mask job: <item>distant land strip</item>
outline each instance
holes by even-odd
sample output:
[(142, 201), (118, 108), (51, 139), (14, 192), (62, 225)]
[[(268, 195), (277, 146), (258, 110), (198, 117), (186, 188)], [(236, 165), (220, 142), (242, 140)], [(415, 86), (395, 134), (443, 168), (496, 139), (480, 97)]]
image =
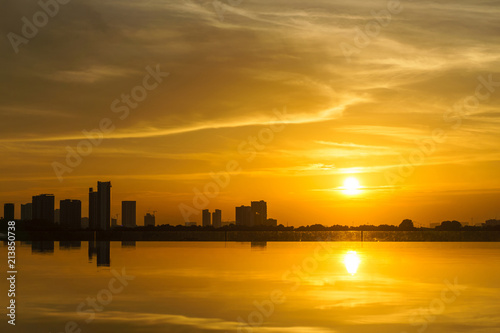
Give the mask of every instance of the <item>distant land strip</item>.
[(204, 241), (223, 242), (227, 241), (242, 242), (312, 242), (317, 241), (368, 242), (500, 242), (500, 231), (448, 231), (426, 230), (404, 231), (220, 231), (216, 230), (194, 231), (138, 231), (130, 230), (128, 231), (40, 231), (19, 233), (16, 239), (20, 241), (91, 241), (95, 240), (112, 241)]

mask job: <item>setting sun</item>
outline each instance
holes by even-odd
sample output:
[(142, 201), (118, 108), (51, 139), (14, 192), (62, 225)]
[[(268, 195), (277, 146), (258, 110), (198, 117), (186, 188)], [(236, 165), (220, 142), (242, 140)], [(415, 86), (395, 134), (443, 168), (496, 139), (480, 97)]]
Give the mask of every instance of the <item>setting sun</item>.
[(352, 195), (360, 193), (360, 190), (361, 186), (357, 178), (353, 177), (348, 177), (350, 178), (345, 179), (343, 186), (343, 191), (345, 194)]

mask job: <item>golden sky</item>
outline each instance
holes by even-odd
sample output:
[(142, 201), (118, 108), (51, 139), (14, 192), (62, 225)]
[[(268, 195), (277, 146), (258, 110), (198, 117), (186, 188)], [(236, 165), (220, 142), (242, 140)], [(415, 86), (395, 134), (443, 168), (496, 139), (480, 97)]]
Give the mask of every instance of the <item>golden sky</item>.
[[(268, 215), (286, 225), (325, 224), (397, 224), (406, 217), (424, 225), (449, 219), (478, 223), (499, 216), (500, 185), (499, 166), (500, 43), (498, 38), (500, 6), (494, 1), (402, 1), (398, 4), (391, 1), (286, 1), (242, 0), (215, 10), (211, 0), (159, 1), (70, 1), (16, 53), (7, 37), (0, 43), (0, 112), (2, 123), (0, 138), (0, 202), (28, 203), (35, 194), (54, 193), (57, 201), (68, 198), (83, 200), (83, 216), (87, 216), (87, 191), (99, 180), (113, 182), (113, 215), (120, 212), (121, 200), (136, 200), (139, 225), (145, 212), (157, 210), (157, 223), (184, 223), (179, 205), (193, 206), (194, 189), (202, 189), (212, 181), (211, 174), (222, 172), (231, 161), (237, 161), (242, 170), (203, 207), (222, 210), (222, 220), (234, 220), (234, 207), (260, 199), (268, 201)], [(65, 164), (67, 146), (73, 149), (86, 138), (81, 132), (95, 130), (106, 117), (114, 126), (81, 162), (59, 180), (54, 170), (54, 162)], [(22, 16), (30, 18), (41, 8), (34, 1), (7, 0), (0, 25), (3, 35), (13, 32), (21, 36)], [(170, 73), (157, 81), (152, 78), (146, 84), (157, 86), (123, 118), (124, 112), (112, 107), (113, 102), (142, 84), (148, 68)], [(347, 177), (356, 177), (362, 188), (355, 194), (346, 194), (341, 188)], [(249, 153), (251, 137), (259, 139), (255, 156)], [(276, 121), (276, 111), (283, 115), (271, 131), (269, 122)], [(194, 214), (188, 219), (200, 222), (201, 214)]]

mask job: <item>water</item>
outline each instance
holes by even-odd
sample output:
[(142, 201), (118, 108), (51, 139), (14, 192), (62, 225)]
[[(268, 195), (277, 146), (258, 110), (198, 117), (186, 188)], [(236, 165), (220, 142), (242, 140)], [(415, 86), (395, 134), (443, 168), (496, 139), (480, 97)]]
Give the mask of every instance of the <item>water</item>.
[[(1, 325), (11, 332), (210, 332), (261, 332), (265, 333), (306, 332), (398, 332), (500, 332), (500, 306), (499, 295), (500, 243), (368, 243), (262, 242), (258, 243), (210, 242), (105, 242), (93, 244), (86, 242), (34, 243), (18, 245), (17, 252), (18, 277), (17, 284), (17, 325), (13, 329), (3, 318)], [(123, 273), (130, 278), (122, 283), (114, 277)], [(7, 249), (4, 244), (0, 249), (2, 259), (7, 257)], [(1, 285), (3, 296), (8, 287), (4, 280)], [(97, 309), (90, 304), (95, 298)]]

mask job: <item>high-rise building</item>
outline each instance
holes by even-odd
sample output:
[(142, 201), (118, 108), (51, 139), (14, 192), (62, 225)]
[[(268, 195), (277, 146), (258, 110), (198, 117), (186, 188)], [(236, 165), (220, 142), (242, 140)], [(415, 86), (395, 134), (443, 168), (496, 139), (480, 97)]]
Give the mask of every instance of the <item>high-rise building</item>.
[(98, 228), (98, 205), (97, 192), (93, 191), (93, 188), (89, 188), (89, 228), (92, 230), (97, 230)]
[(15, 205), (12, 203), (5, 203), (4, 206), (4, 219), (7, 221), (13, 221), (14, 219), (14, 215)]
[(214, 227), (215, 228), (220, 228), (222, 225), (221, 210), (217, 209), (212, 213), (212, 224)]
[(32, 203), (27, 203), (25, 204), (21, 204), (21, 220), (25, 221), (28, 220), (32, 220)]
[(87, 217), (82, 217), (81, 222), (81, 227), (82, 229), (86, 229), (89, 228), (89, 218)]
[(98, 206), (98, 223), (97, 225), (99, 230), (110, 230), (110, 222), (111, 216), (110, 217), (111, 194), (111, 182), (98, 182), (98, 192), (97, 196)]
[(254, 226), (254, 215), (253, 215), (251, 206), (245, 206), (243, 205), (239, 207), (236, 207), (235, 216), (236, 214), (236, 225), (239, 226)]
[(81, 229), (81, 219), (82, 221), (81, 212), (81, 200), (73, 200), (67, 199), (60, 201), (60, 223), (63, 228), (68, 229)]
[(202, 211), (202, 226), (210, 226), (211, 224), (211, 215), (208, 209), (206, 209)]
[(152, 214), (148, 213), (144, 216), (144, 226), (155, 226), (155, 215), (150, 215)]
[(254, 225), (257, 226), (266, 225), (267, 219), (267, 204), (265, 201), (261, 200), (262, 201), (252, 201), (251, 204), (252, 212), (254, 221)]
[(32, 197), (32, 214), (33, 220), (42, 220), (48, 222), (54, 223), (54, 204), (55, 200), (54, 195), (50, 194), (43, 194)]
[(122, 201), (122, 226), (124, 227), (133, 228), (137, 226), (136, 221), (136, 201)]

